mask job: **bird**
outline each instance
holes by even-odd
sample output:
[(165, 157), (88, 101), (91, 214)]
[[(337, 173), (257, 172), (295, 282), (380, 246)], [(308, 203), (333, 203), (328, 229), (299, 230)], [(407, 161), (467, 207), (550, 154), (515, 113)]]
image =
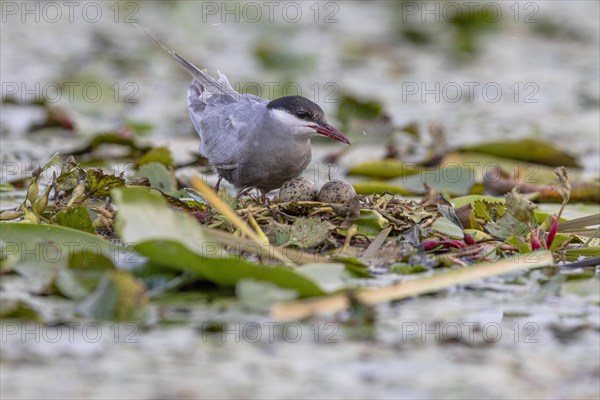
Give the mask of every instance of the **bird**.
[(321, 135), (349, 145), (350, 141), (342, 132), (328, 123), (320, 106), (307, 98), (298, 95), (281, 97), (273, 100), (269, 100), (252, 94), (241, 94), (234, 89), (225, 75), (217, 71), (219, 78), (215, 79), (176, 52), (170, 49), (139, 25), (134, 24), (175, 59), (193, 77), (187, 93), (187, 104), (189, 115), (195, 129), (200, 137), (200, 152), (217, 171), (218, 179), (214, 190), (218, 192), (222, 178), (231, 183), (238, 191), (238, 196), (255, 188), (261, 192), (264, 200), (267, 193), (282, 186), (285, 182), (300, 175), (311, 161), (312, 155), (310, 138), (316, 135)]

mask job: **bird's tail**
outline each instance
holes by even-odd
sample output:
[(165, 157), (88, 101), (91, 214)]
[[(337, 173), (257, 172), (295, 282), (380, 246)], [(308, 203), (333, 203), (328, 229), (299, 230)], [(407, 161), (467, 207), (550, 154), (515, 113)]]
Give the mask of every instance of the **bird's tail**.
[(142, 31), (167, 52), (177, 61), (183, 66), (190, 75), (201, 83), (208, 92), (216, 92), (225, 95), (229, 95), (235, 97), (239, 94), (233, 89), (225, 76), (219, 72), (220, 79), (216, 80), (203, 71), (201, 70), (176, 52), (168, 48), (160, 41), (138, 24), (134, 22), (134, 25)]

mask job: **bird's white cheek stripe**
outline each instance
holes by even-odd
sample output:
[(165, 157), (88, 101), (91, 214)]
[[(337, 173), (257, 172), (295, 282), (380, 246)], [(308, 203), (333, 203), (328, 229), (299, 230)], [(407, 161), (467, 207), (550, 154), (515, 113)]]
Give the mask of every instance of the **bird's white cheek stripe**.
[(306, 122), (292, 115), (285, 111), (276, 109), (271, 111), (272, 115), (281, 123), (290, 127), (295, 126), (301, 126), (307, 123)]

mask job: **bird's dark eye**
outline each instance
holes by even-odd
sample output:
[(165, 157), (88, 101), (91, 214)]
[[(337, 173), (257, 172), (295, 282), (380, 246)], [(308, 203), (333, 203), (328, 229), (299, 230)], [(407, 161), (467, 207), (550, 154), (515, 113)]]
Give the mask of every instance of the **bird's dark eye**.
[(300, 110), (295, 113), (296, 117), (301, 118), (299, 119), (304, 119), (308, 117), (308, 112), (304, 110)]

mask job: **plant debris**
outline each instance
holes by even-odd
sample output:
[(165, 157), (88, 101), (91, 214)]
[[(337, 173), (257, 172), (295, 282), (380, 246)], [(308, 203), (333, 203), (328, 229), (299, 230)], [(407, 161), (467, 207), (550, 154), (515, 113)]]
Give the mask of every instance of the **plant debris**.
[[(37, 281), (40, 294), (53, 293), (75, 301), (74, 312), (83, 317), (105, 319), (147, 319), (152, 297), (177, 289), (184, 282), (205, 281), (237, 291), (239, 297), (253, 309), (268, 310), (274, 302), (319, 296), (330, 296), (309, 305), (275, 305), (271, 312), (278, 318), (305, 317), (317, 312), (338, 310), (348, 306), (348, 293), (353, 293), (353, 300), (370, 304), (433, 291), (480, 277), (551, 265), (556, 261), (598, 256), (600, 247), (594, 242), (596, 219), (584, 219), (577, 226), (559, 222), (573, 189), (564, 166), (555, 170), (558, 181), (555, 190), (564, 201), (556, 216), (539, 213), (536, 205), (514, 188), (504, 199), (475, 195), (447, 198), (429, 186), (421, 202), (390, 193), (358, 195), (344, 188), (345, 199), (323, 195), (323, 190), (339, 181), (326, 183), (317, 201), (295, 200), (282, 196), (266, 204), (250, 196), (236, 199), (222, 192), (218, 195), (196, 176), (192, 180), (193, 189), (186, 187), (176, 180), (172, 170), (172, 161), (163, 148), (145, 152), (130, 176), (106, 172), (99, 168), (81, 166), (72, 155), (61, 161), (57, 154), (31, 175), (22, 204), (14, 209), (3, 211), (2, 273), (16, 273)], [(24, 242), (53, 247), (58, 256), (44, 267), (45, 274), (35, 272), (33, 258), (18, 245)], [(434, 274), (414, 281), (419, 290), (409, 290), (403, 284), (364, 291), (360, 288), (368, 281), (380, 285), (375, 278), (382, 270), (398, 278)], [(273, 294), (250, 303), (247, 295), (261, 289)], [(570, 233), (569, 229), (587, 229), (594, 234)], [(538, 263), (529, 264), (524, 260), (534, 253)], [(72, 240), (82, 248), (68, 247)], [(26, 315), (27, 303), (19, 308)]]

